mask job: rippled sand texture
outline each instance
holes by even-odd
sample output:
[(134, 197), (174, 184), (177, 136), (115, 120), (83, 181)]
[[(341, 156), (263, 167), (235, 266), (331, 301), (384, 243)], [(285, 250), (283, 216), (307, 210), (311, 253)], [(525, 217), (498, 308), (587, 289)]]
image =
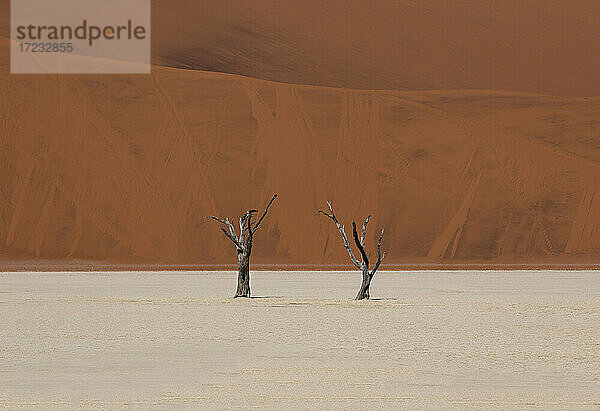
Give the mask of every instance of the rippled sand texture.
[(112, 407), (134, 406), (307, 408), (476, 407), (522, 408), (527, 405), (558, 409), (600, 406), (600, 275), (588, 272), (459, 272), (381, 273), (375, 278), (372, 293), (377, 300), (358, 302), (352, 300), (360, 281), (358, 273), (304, 272), (258, 272), (253, 274), (253, 292), (261, 298), (233, 300), (235, 273), (110, 273), (0, 274), (0, 407), (27, 406), (63, 408), (70, 405)]

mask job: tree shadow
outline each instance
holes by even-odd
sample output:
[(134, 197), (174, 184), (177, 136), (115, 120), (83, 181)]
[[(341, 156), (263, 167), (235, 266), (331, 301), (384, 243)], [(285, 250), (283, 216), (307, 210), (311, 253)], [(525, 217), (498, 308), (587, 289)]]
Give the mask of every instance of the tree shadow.
[(284, 298), (283, 296), (251, 296), (250, 299), (279, 299)]

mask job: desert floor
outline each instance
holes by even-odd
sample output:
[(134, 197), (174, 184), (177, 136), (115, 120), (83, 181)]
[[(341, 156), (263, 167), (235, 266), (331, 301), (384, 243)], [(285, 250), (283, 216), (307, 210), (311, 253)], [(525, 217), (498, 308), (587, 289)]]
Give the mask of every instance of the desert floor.
[(70, 407), (201, 408), (399, 408), (600, 408), (600, 272), (461, 272), (379, 272), (372, 283), (372, 301), (352, 301), (359, 286), (360, 273), (320, 272), (252, 272), (252, 290), (256, 298), (234, 300), (235, 272), (0, 273), (0, 407), (66, 408)]

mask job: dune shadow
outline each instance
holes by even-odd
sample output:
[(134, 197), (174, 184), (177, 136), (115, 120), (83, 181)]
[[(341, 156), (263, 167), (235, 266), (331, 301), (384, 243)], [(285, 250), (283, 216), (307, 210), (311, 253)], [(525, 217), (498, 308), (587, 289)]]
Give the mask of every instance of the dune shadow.
[(398, 298), (390, 297), (388, 298), (372, 298), (369, 300), (374, 301), (396, 301), (400, 300)]

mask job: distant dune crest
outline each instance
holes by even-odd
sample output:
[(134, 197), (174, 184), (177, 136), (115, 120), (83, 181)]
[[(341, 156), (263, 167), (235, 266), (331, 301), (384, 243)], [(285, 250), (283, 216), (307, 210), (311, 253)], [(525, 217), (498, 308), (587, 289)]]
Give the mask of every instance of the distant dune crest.
[(571, 2), (560, 0), (511, 0), (495, 1), (465, 0), (443, 1), (387, 0), (374, 2), (309, 0), (298, 2), (284, 2), (273, 0), (202, 2), (183, 0), (175, 8), (169, 0), (154, 1), (153, 18), (153, 41), (154, 63), (174, 67), (230, 73), (289, 83), (364, 89), (499, 89), (565, 96), (600, 95), (600, 44), (597, 40), (600, 36), (600, 3), (594, 0)]

